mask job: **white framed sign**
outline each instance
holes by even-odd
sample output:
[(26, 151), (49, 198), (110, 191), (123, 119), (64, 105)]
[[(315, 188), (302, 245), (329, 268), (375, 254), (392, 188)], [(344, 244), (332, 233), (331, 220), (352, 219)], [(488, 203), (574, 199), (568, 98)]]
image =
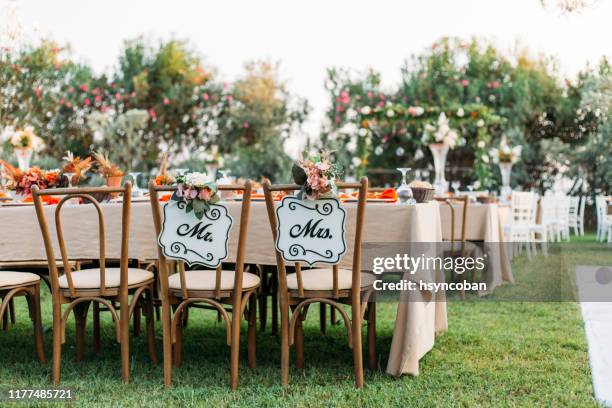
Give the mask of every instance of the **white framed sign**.
[(290, 262), (304, 261), (310, 265), (319, 262), (333, 264), (337, 264), (346, 251), (345, 232), (346, 211), (340, 205), (339, 200), (332, 198), (316, 200), (301, 200), (292, 196), (286, 196), (276, 210), (277, 218), (277, 233), (276, 248), (281, 254), (284, 260)]
[(187, 204), (183, 201), (175, 201), (171, 200), (163, 206), (163, 218), (162, 229), (158, 241), (166, 258), (183, 261), (189, 265), (198, 264), (213, 268), (217, 267), (228, 254), (228, 242), (233, 220), (228, 210), (224, 205), (216, 204), (211, 204), (209, 209), (205, 211), (202, 219), (198, 219), (193, 211), (187, 213), (185, 209)]

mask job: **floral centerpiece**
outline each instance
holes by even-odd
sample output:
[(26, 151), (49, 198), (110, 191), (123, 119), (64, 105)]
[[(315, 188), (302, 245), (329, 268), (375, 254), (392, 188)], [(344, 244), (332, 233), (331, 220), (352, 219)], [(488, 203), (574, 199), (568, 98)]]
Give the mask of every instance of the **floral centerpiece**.
[(160, 165), (160, 169), (154, 181), (155, 185), (159, 186), (166, 185), (172, 185), (175, 180), (173, 177), (168, 174), (168, 167), (169, 163), (167, 154), (164, 154)]
[(189, 172), (191, 173), (182, 174), (176, 177), (177, 189), (170, 199), (186, 205), (184, 207), (187, 213), (194, 211), (195, 216), (199, 219), (202, 219), (204, 212), (209, 210), (211, 204), (217, 203), (220, 199), (217, 193), (217, 188), (216, 184), (212, 178), (203, 173), (197, 172)]
[(501, 140), (498, 148), (492, 148), (489, 153), (492, 158), (493, 162), (497, 164), (502, 163), (506, 163), (515, 164), (520, 160), (522, 152), (522, 146), (518, 145), (513, 147), (510, 146), (505, 136), (503, 136)]
[(500, 193), (502, 197), (506, 198), (510, 196), (512, 192), (512, 188), (510, 186), (510, 182), (512, 166), (520, 161), (520, 159), (522, 152), (522, 146), (518, 145), (513, 147), (510, 146), (505, 135), (503, 135), (498, 148), (493, 148), (488, 152), (492, 158), (493, 162), (499, 165), (502, 178), (502, 187)]
[(10, 127), (5, 129), (3, 133), (5, 138), (6, 138), (15, 151), (18, 161), (20, 170), (27, 171), (30, 167), (30, 161), (34, 151), (40, 151), (44, 146), (43, 140), (34, 133), (34, 128), (31, 126), (27, 126), (22, 129), (15, 130)]
[(70, 177), (67, 175), (72, 175), (72, 178), (69, 183), (71, 185), (77, 185), (78, 183), (85, 175), (91, 168), (93, 164), (93, 160), (90, 156), (82, 160), (80, 156), (76, 156), (70, 151), (66, 151), (66, 156), (63, 157), (63, 159), (66, 163), (62, 169), (62, 175), (66, 175), (66, 177)]
[(445, 178), (445, 168), (447, 155), (449, 150), (457, 146), (465, 143), (465, 139), (455, 130), (450, 127), (449, 122), (444, 112), (441, 112), (438, 118), (437, 124), (426, 124), (423, 131), (422, 142), (428, 146), (432, 153), (434, 159), (435, 175), (434, 185), (438, 194), (445, 194), (448, 190), (448, 184)]
[(108, 186), (115, 187), (120, 186), (122, 177), (124, 176), (124, 172), (118, 167), (118, 165), (110, 161), (108, 155), (101, 152), (93, 152), (92, 154), (96, 161), (97, 165), (97, 171), (100, 175), (106, 179)]
[(302, 185), (302, 188), (298, 194), (298, 198), (302, 199), (306, 198), (312, 200), (335, 197), (337, 194), (337, 189), (335, 185), (335, 180), (341, 172), (340, 166), (332, 163), (329, 153), (323, 152), (318, 155), (313, 156), (300, 160), (293, 165), (292, 173), (295, 184)]
[(23, 171), (6, 162), (2, 161), (4, 175), (7, 181), (6, 188), (11, 191), (13, 191), (18, 195), (26, 197), (31, 196), (32, 188), (35, 184), (40, 189), (54, 188), (61, 187), (63, 182), (62, 174), (59, 169), (49, 170), (43, 170), (38, 167), (33, 167)]

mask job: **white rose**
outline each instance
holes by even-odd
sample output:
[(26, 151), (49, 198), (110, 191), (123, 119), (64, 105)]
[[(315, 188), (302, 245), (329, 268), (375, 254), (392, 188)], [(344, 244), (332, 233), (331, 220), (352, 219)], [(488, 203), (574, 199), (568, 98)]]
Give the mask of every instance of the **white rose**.
[(359, 136), (364, 137), (368, 134), (368, 130), (365, 128), (360, 128), (358, 131)]
[(489, 163), (489, 157), (485, 154), (484, 153), (481, 157), (482, 161), (485, 163)]
[(371, 108), (369, 106), (365, 106), (361, 108), (361, 114), (365, 115), (369, 115), (371, 112)]
[(424, 112), (424, 108), (423, 108), (419, 106), (415, 108), (415, 112), (416, 116), (421, 116)]
[(357, 116), (358, 115), (357, 111), (351, 108), (352, 109), (348, 109), (346, 114), (348, 119), (350, 120), (354, 120)]
[(211, 178), (205, 174), (200, 172), (191, 172), (193, 173), (188, 173), (185, 178), (186, 180), (186, 184), (198, 187), (202, 187), (207, 183), (211, 181)]
[(479, 127), (483, 127), (485, 124), (484, 120), (482, 119), (481, 119), (477, 121), (477, 126)]
[(459, 117), (463, 117), (465, 113), (463, 109), (464, 108), (459, 108), (456, 113), (457, 116)]
[(358, 157), (354, 157), (352, 160), (352, 164), (356, 167), (358, 167), (360, 166), (362, 162), (360, 158)]
[(386, 113), (387, 117), (391, 118), (392, 117), (396, 114), (395, 113), (392, 109), (388, 109)]
[(346, 148), (349, 153), (354, 153), (357, 147), (357, 144), (355, 140), (351, 139), (349, 142), (348, 144), (347, 142)]
[(485, 147), (485, 142), (481, 140), (481, 142), (480, 140), (477, 144), (477, 146), (482, 149)]

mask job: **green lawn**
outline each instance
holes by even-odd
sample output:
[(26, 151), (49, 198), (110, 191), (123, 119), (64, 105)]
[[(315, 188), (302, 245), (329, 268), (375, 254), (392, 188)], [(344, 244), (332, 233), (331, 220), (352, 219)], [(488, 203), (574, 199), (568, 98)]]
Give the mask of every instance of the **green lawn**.
[[(491, 297), (463, 302), (453, 301), (448, 302), (449, 331), (437, 339), (435, 347), (420, 363), (421, 373), (419, 377), (392, 378), (384, 373), (392, 332), (396, 305), (380, 304), (378, 310), (379, 370), (366, 373), (366, 388), (360, 391), (353, 389), (352, 358), (342, 326), (333, 327), (325, 337), (318, 330), (318, 308), (313, 308), (306, 325), (306, 369), (302, 372), (291, 370), (290, 386), (282, 388), (279, 378), (279, 340), (268, 333), (258, 333), (258, 368), (253, 371), (247, 368), (245, 352), (241, 361), (240, 388), (236, 393), (229, 390), (229, 350), (225, 345), (224, 330), (211, 311), (194, 311), (184, 337), (183, 365), (174, 371), (174, 387), (169, 389), (162, 386), (162, 369), (148, 364), (144, 337), (133, 340), (132, 382), (125, 386), (120, 380), (119, 346), (113, 341), (112, 325), (106, 316), (103, 327), (104, 354), (99, 358), (94, 357), (89, 342), (85, 362), (75, 363), (73, 324), (69, 328), (63, 356), (62, 385), (76, 390), (78, 405), (121, 406), (294, 406), (598, 406), (593, 395), (584, 330), (578, 305), (570, 302), (509, 302), (501, 300), (521, 290), (537, 290), (559, 275), (557, 267), (539, 255), (532, 263), (518, 257), (513, 264), (517, 285), (499, 287)], [(19, 300), (17, 325), (8, 332), (0, 332), (2, 359), (0, 366), (0, 388), (50, 387), (50, 366), (40, 367), (36, 361), (31, 328), (23, 300)], [(589, 236), (563, 249), (564, 269), (572, 271), (575, 264), (610, 264), (610, 250)], [(46, 292), (43, 297), (43, 311), (48, 355), (50, 351), (50, 296)], [(158, 352), (161, 356), (161, 329), (157, 328)]]

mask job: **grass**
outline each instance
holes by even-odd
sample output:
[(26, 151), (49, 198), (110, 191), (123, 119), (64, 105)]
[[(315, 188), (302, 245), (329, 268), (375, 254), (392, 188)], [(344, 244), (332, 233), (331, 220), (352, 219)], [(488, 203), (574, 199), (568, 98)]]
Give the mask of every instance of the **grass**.
[[(396, 304), (380, 304), (378, 310), (379, 370), (366, 373), (366, 388), (359, 391), (354, 389), (351, 355), (342, 326), (332, 327), (326, 336), (320, 334), (318, 327), (318, 308), (313, 308), (305, 325), (306, 368), (302, 373), (292, 368), (289, 387), (281, 387), (279, 376), (279, 341), (268, 332), (258, 334), (258, 367), (254, 371), (247, 368), (245, 346), (241, 361), (239, 391), (229, 391), (229, 351), (224, 342), (224, 330), (210, 311), (193, 311), (184, 338), (183, 365), (174, 371), (174, 387), (163, 388), (161, 367), (148, 364), (144, 337), (132, 341), (132, 382), (126, 386), (120, 379), (119, 347), (113, 340), (113, 331), (108, 315), (103, 320), (103, 356), (96, 358), (92, 353), (90, 335), (85, 362), (75, 363), (73, 325), (69, 326), (62, 361), (62, 386), (76, 390), (77, 405), (104, 406), (188, 407), (193, 406), (339, 406), (581, 406), (598, 406), (593, 395), (584, 329), (578, 305), (572, 302), (526, 302), (504, 301), (522, 290), (529, 292), (545, 289), (560, 274), (557, 263), (538, 255), (531, 263), (520, 257), (512, 263), (517, 284), (500, 287), (488, 298), (448, 302), (449, 331), (437, 339), (435, 348), (420, 361), (421, 376), (394, 378), (384, 373), (392, 334)], [(18, 324), (7, 332), (0, 332), (2, 363), (0, 367), (0, 389), (50, 387), (50, 366), (42, 367), (36, 362), (31, 328), (23, 300), (18, 300)], [(562, 247), (563, 269), (570, 272), (577, 264), (611, 264), (610, 250), (590, 237), (572, 240), (577, 244)], [(42, 299), (47, 352), (50, 353), (50, 296), (46, 292)], [(157, 326), (157, 349), (161, 356), (161, 330)]]

